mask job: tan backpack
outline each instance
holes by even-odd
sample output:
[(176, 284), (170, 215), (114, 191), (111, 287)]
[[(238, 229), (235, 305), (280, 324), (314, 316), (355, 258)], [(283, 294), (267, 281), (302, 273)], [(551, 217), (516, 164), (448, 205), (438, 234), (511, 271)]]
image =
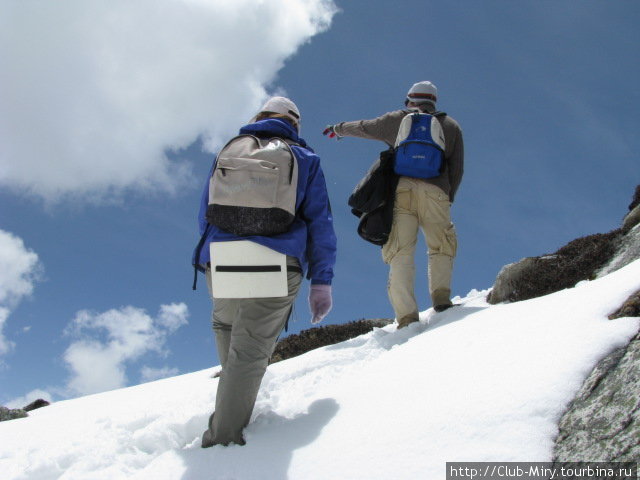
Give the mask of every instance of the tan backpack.
[(287, 231), (295, 218), (298, 172), (297, 160), (288, 142), (278, 137), (263, 139), (250, 135), (241, 135), (231, 139), (219, 153), (209, 185), (209, 200), (206, 216), (208, 223), (239, 236), (250, 236), (257, 235), (266, 236), (275, 235)]

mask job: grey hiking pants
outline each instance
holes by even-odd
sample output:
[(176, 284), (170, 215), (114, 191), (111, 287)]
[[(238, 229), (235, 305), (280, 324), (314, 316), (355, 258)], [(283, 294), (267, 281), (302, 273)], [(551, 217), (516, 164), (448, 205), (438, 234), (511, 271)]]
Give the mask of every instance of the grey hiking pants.
[[(218, 353), (222, 368), (217, 391), (215, 407), (215, 415), (210, 422), (209, 435), (213, 443), (226, 445), (230, 443), (243, 444), (242, 430), (249, 423), (260, 385), (277, 340), (287, 321), (302, 280), (302, 275), (297, 272), (288, 272), (288, 295), (283, 297), (234, 299), (214, 299), (212, 319)], [(298, 265), (297, 259), (288, 256), (287, 261), (288, 265)], [(211, 291), (210, 275), (206, 274), (210, 293)]]

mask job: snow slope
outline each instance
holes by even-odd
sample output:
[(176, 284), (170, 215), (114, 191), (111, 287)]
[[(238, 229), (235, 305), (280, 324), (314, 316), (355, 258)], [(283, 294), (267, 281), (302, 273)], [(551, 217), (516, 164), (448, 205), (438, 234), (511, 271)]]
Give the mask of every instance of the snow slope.
[(0, 471), (3, 480), (140, 479), (166, 480), (227, 479), (444, 479), (446, 461), (549, 461), (560, 415), (596, 362), (612, 350), (627, 343), (639, 328), (639, 318), (606, 319), (629, 295), (640, 288), (640, 260), (604, 277), (548, 296), (512, 304), (489, 306), (484, 300), (486, 292), (471, 291), (460, 307), (435, 315), (431, 309), (421, 314), (421, 322), (398, 332), (393, 324), (349, 341), (326, 347), (268, 367), (250, 424), (245, 433), (248, 445), (200, 449), (200, 438), (214, 402), (217, 380), (211, 377), (215, 368), (128, 388), (62, 402), (31, 412), (29, 418), (0, 423)]

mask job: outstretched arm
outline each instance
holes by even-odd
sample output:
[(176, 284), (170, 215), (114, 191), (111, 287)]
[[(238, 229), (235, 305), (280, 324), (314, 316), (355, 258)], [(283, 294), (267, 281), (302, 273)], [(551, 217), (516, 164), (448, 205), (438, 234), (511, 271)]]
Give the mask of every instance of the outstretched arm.
[(384, 142), (389, 146), (393, 146), (395, 142), (401, 120), (406, 114), (405, 110), (394, 111), (373, 119), (344, 122), (329, 126), (326, 134), (335, 133), (335, 136), (342, 137), (346, 136), (377, 140)]

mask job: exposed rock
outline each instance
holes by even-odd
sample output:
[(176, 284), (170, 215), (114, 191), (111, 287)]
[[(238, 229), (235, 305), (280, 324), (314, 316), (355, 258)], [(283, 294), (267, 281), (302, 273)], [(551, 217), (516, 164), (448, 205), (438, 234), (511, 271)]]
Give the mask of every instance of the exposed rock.
[[(580, 391), (560, 420), (559, 431), (554, 450), (554, 462), (577, 461), (626, 461), (637, 462), (640, 458), (640, 332), (627, 346), (616, 350), (599, 362), (583, 385)], [(623, 317), (640, 316), (640, 291), (637, 291), (626, 300), (621, 307), (608, 317), (612, 320)]]
[(543, 296), (566, 288), (570, 288), (580, 281), (593, 279), (606, 275), (623, 267), (640, 258), (640, 185), (637, 185), (629, 208), (630, 212), (624, 219), (622, 228), (614, 230), (608, 233), (591, 235), (574, 240), (553, 254), (526, 258), (502, 268), (497, 277), (493, 288), (486, 300), (490, 303), (513, 302)]
[(611, 320), (618, 318), (627, 317), (640, 317), (640, 290), (633, 294), (624, 302), (622, 306), (608, 317)]
[(637, 205), (624, 217), (622, 226), (623, 230), (627, 231), (631, 229), (640, 223), (640, 205)]
[(10, 409), (4, 406), (0, 406), (0, 421), (6, 421), (21, 418), (27, 417), (29, 415), (22, 409)]
[[(553, 457), (554, 462), (600, 461), (605, 462), (638, 462), (640, 458), (640, 332), (628, 345), (613, 352), (598, 363), (561, 419)], [(526, 258), (516, 263), (505, 266), (500, 272), (488, 300), (492, 304), (508, 301), (512, 302), (540, 296), (574, 286), (577, 282), (603, 276), (621, 268), (640, 258), (640, 186), (638, 186), (622, 228), (605, 234), (592, 235), (572, 241), (552, 255)], [(622, 306), (610, 315), (610, 319), (640, 315), (640, 290), (629, 297)]]
[(620, 251), (619, 247), (623, 234), (621, 229), (604, 234), (596, 234), (579, 238), (569, 243), (553, 254), (539, 257), (529, 257), (515, 263), (505, 266), (499, 273), (493, 288), (487, 299), (489, 303), (495, 304), (507, 301), (512, 302), (534, 298), (572, 287), (581, 280), (593, 280), (601, 269)]
[(289, 335), (278, 342), (271, 359), (271, 363), (273, 363), (297, 356), (314, 349), (348, 340), (371, 331), (376, 327), (382, 327), (394, 322), (390, 319), (378, 319), (368, 320), (363, 319), (340, 325), (330, 325), (304, 330), (297, 334)]
[(4, 406), (0, 406), (0, 421), (6, 421), (15, 419), (29, 417), (27, 412), (41, 407), (48, 406), (50, 403), (43, 399), (39, 399), (22, 408), (18, 409), (10, 409)]
[(619, 241), (616, 250), (612, 256), (600, 270), (596, 274), (597, 277), (601, 277), (619, 269), (627, 265), (640, 258), (640, 225), (637, 225), (633, 228), (626, 231)]
[(628, 207), (629, 211), (631, 211), (640, 204), (640, 185), (637, 185), (633, 196), (632, 201)]
[(550, 257), (528, 257), (517, 262), (506, 265), (500, 271), (497, 277), (494, 285), (487, 299), (489, 303), (494, 304), (504, 302), (512, 302), (524, 299), (527, 294), (523, 290), (531, 290), (531, 286), (526, 284), (526, 279), (530, 272), (538, 271), (540, 268), (547, 269), (552, 268), (550, 260)]
[(623, 220), (623, 228), (626, 232), (640, 223), (640, 185), (638, 185), (635, 190), (634, 195), (632, 201), (628, 207), (629, 212)]
[(626, 347), (618, 349), (603, 359), (592, 372), (560, 421), (558, 434), (554, 451), (554, 462), (577, 461), (628, 461), (639, 462), (640, 453), (640, 333)]
[(28, 405), (24, 407), (23, 408), (24, 411), (30, 411), (50, 405), (51, 404), (47, 401), (43, 399), (37, 399)]

